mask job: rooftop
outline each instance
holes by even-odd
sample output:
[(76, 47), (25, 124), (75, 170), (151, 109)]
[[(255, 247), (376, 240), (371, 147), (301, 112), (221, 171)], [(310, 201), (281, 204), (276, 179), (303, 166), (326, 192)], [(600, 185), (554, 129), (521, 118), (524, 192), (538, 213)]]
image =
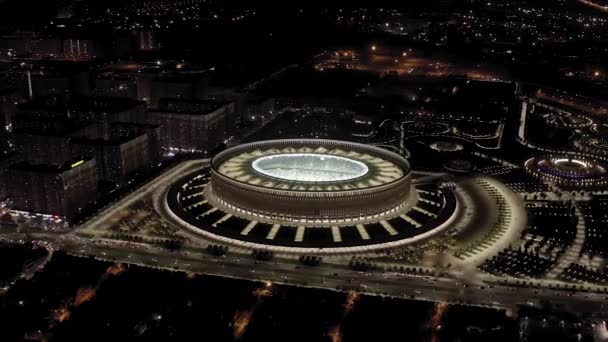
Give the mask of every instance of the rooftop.
[(9, 168), (16, 170), (37, 172), (38, 173), (59, 174), (77, 167), (87, 162), (92, 160), (92, 158), (86, 157), (82, 157), (71, 161), (67, 161), (63, 165), (47, 164), (30, 164), (29, 162), (25, 161), (20, 162), (13, 165)]
[(217, 110), (230, 103), (226, 101), (200, 100), (171, 98), (162, 98), (160, 101), (160, 110), (155, 110), (157, 111), (182, 114), (197, 115), (207, 115)]
[(133, 133), (128, 134), (113, 136), (108, 139), (100, 138), (91, 138), (83, 137), (75, 138), (70, 141), (75, 144), (86, 145), (106, 145), (104, 146), (120, 145), (136, 139), (141, 136), (146, 134), (142, 132), (140, 133), (131, 132)]
[(127, 98), (96, 96), (73, 96), (69, 97), (53, 96), (50, 96), (35, 100), (19, 105), (19, 109), (24, 110), (34, 110), (38, 109), (43, 110), (69, 110), (86, 111), (93, 110), (107, 112), (119, 112), (126, 111), (144, 104), (144, 102)]
[(53, 120), (48, 118), (28, 117), (25, 119), (21, 119), (17, 117), (14, 124), (16, 127), (14, 130), (14, 134), (47, 136), (67, 137), (77, 133), (92, 124), (89, 122), (76, 122), (62, 118), (53, 118)]

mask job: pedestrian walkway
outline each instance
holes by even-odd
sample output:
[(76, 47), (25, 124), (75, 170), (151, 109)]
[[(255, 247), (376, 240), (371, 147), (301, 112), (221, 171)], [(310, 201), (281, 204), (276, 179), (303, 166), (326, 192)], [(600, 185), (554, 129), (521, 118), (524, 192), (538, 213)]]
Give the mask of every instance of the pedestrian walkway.
[[(560, 257), (555, 266), (547, 275), (547, 279), (555, 279), (572, 263), (576, 263), (579, 261), (585, 238), (585, 234), (586, 228), (584, 216), (578, 207), (575, 201), (573, 201), (576, 216), (578, 220), (576, 228), (576, 235), (572, 244), (564, 254)], [(564, 199), (568, 200), (572, 199), (570, 195), (566, 194)]]

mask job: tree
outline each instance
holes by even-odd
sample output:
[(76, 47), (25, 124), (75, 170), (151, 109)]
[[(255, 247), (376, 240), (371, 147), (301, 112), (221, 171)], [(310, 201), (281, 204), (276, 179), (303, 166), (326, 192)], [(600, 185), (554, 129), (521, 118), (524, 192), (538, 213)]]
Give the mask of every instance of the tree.
[(184, 242), (180, 240), (176, 240), (172, 239), (171, 240), (167, 240), (163, 241), (163, 247), (164, 247), (172, 251), (178, 251), (182, 249), (184, 244)]
[(274, 256), (274, 254), (272, 251), (260, 250), (254, 250), (252, 253), (253, 258), (260, 261), (267, 261), (271, 260)]
[(322, 257), (314, 256), (301, 256), (299, 259), (300, 262), (305, 265), (311, 266), (315, 266), (319, 265), (322, 261)]
[(227, 246), (215, 245), (211, 245), (211, 244), (207, 246), (206, 250), (208, 254), (216, 256), (222, 256), (226, 254), (229, 248)]

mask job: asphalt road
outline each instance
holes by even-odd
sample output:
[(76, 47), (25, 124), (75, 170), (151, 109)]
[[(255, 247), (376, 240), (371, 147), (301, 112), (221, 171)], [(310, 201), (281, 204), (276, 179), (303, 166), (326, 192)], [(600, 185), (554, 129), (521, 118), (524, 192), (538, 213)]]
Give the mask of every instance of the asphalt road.
[(73, 254), (97, 257), (101, 259), (153, 267), (172, 269), (189, 272), (250, 280), (265, 281), (300, 286), (340, 290), (347, 289), (369, 294), (447, 302), (515, 309), (520, 305), (538, 305), (543, 302), (548, 302), (565, 310), (583, 313), (606, 313), (608, 309), (608, 294), (590, 293), (508, 286), (496, 284), (473, 283), (453, 278), (422, 276), (389, 272), (358, 272), (340, 265), (323, 263), (318, 266), (305, 266), (296, 261), (284, 260), (257, 262), (250, 256), (232, 255), (221, 257), (210, 256), (203, 252), (172, 252), (155, 247), (99, 245), (87, 243), (71, 250)]

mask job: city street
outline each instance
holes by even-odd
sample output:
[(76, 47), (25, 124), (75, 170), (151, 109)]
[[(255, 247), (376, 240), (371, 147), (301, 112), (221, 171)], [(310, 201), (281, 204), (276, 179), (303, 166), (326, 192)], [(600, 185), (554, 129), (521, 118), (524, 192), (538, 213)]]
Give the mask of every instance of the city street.
[(76, 255), (91, 256), (105, 260), (219, 276), (261, 281), (268, 281), (285, 284), (330, 289), (351, 289), (363, 293), (416, 299), (498, 307), (514, 309), (519, 305), (538, 305), (543, 302), (577, 312), (603, 312), (607, 309), (608, 294), (586, 293), (549, 289), (504, 286), (491, 281), (491, 276), (484, 282), (471, 283), (468, 276), (462, 279), (404, 274), (393, 272), (358, 272), (339, 265), (324, 263), (318, 266), (304, 266), (296, 261), (284, 260), (257, 262), (249, 256), (231, 254), (224, 257), (208, 256), (204, 251), (175, 253), (155, 248), (119, 248), (107, 245), (87, 244), (70, 252)]

